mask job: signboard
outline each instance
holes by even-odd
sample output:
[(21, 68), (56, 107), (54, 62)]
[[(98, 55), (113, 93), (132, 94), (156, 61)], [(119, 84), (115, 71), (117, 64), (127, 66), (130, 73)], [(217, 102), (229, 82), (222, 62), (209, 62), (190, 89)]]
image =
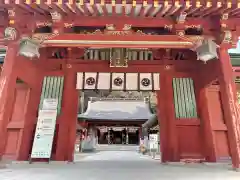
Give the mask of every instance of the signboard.
[(151, 134), (150, 133), (149, 138), (150, 149), (157, 149), (158, 147), (158, 134)]
[(54, 136), (55, 126), (56, 124), (57, 110), (40, 110), (35, 134), (33, 145), (32, 149), (31, 158), (50, 158), (52, 149), (52, 144)]
[(56, 110), (58, 106), (58, 99), (52, 98), (47, 98), (43, 100), (43, 104), (42, 109), (45, 110)]

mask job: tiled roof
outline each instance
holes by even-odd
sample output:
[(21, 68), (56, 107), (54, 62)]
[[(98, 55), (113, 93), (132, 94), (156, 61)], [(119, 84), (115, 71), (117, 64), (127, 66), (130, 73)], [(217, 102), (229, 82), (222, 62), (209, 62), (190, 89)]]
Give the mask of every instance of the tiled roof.
[(232, 64), (232, 66), (240, 66), (240, 53), (236, 54), (234, 53), (233, 55), (231, 52), (230, 56)]
[(149, 103), (142, 101), (144, 100), (138, 100), (119, 99), (115, 100), (105, 100), (89, 101), (88, 103), (88, 107), (85, 113), (81, 114), (78, 115), (78, 118), (85, 119), (104, 120), (108, 121), (109, 120), (117, 120), (121, 121), (132, 120), (146, 120), (150, 119), (155, 115), (150, 112)]
[(0, 49), (0, 63), (3, 63), (4, 61), (4, 60), (6, 53), (6, 49)]

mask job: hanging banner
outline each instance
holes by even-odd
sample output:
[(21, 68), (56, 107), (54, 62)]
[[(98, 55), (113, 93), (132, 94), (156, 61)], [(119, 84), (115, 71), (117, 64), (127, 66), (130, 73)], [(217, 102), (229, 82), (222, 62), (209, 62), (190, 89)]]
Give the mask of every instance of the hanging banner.
[(52, 145), (54, 136), (55, 126), (56, 124), (57, 110), (40, 110), (35, 134), (34, 140), (32, 148), (31, 158), (50, 158), (52, 149)]

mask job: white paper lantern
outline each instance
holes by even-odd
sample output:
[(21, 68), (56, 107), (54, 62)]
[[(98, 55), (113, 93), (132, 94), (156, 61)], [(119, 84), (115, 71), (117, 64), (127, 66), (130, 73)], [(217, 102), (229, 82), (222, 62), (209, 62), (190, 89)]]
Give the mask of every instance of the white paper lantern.
[(217, 49), (218, 48), (217, 44), (213, 41), (209, 39), (208, 40), (204, 40), (202, 44), (198, 47), (196, 49), (198, 60), (204, 61), (205, 63), (210, 60), (217, 58), (218, 58)]
[(4, 39), (11, 40), (16, 40), (17, 38), (17, 30), (15, 28), (11, 27), (7, 27), (4, 31)]
[(25, 38), (21, 40), (20, 43), (19, 50), (19, 54), (29, 58), (40, 57), (39, 49), (40, 45), (36, 42), (35, 42), (32, 40), (28, 38)]

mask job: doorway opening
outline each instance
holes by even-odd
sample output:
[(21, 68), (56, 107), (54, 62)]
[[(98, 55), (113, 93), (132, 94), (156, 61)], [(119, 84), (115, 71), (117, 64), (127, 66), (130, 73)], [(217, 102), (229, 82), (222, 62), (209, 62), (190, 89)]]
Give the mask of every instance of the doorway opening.
[(139, 127), (132, 127), (128, 126), (126, 127), (123, 125), (119, 125), (117, 126), (98, 126), (97, 129), (98, 135), (97, 133), (98, 143), (101, 144), (121, 144), (138, 145), (139, 143)]
[[(79, 93), (79, 110), (77, 123), (78, 125), (75, 149), (75, 154), (87, 152), (91, 151), (92, 152), (101, 150), (105, 151), (114, 148), (116, 150), (122, 149), (123, 146), (125, 150), (133, 149), (131, 150), (137, 151), (140, 147), (141, 143), (144, 138), (144, 134), (142, 133), (143, 125), (151, 119), (156, 119), (156, 109), (157, 105), (156, 94), (152, 92), (118, 91), (108, 92), (110, 91), (100, 91), (98, 92), (89, 90)], [(150, 127), (158, 130), (154, 131), (159, 135), (159, 131), (158, 124), (155, 124), (156, 127)], [(160, 153), (160, 147), (158, 146), (158, 150)]]

